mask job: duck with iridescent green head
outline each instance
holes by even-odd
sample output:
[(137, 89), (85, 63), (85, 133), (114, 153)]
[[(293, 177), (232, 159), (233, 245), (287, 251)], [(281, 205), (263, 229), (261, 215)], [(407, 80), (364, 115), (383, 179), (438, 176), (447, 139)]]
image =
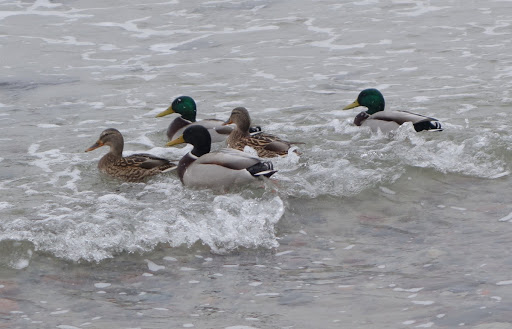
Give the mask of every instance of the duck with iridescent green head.
[(356, 100), (342, 109), (346, 110), (361, 106), (367, 107), (367, 111), (363, 111), (356, 116), (353, 123), (358, 126), (368, 126), (374, 131), (380, 130), (385, 133), (396, 129), (405, 122), (411, 122), (414, 128), (417, 132), (425, 130), (436, 131), (441, 131), (442, 127), (440, 122), (434, 118), (406, 111), (384, 111), (385, 105), (384, 97), (380, 91), (376, 89), (371, 88), (361, 91)]
[[(162, 117), (174, 113), (180, 114), (181, 116), (172, 121), (167, 130), (167, 136), (169, 140), (173, 140), (182, 135), (184, 131), (188, 126), (195, 125), (200, 125), (206, 128), (209, 132), (211, 136), (211, 140), (213, 143), (225, 141), (226, 139), (233, 129), (233, 127), (223, 125), (224, 121), (216, 119), (205, 119), (200, 121), (196, 121), (196, 114), (197, 110), (195, 101), (190, 96), (181, 96), (176, 98), (166, 110), (158, 114), (156, 117)], [(261, 127), (252, 127), (253, 131), (261, 131)]]

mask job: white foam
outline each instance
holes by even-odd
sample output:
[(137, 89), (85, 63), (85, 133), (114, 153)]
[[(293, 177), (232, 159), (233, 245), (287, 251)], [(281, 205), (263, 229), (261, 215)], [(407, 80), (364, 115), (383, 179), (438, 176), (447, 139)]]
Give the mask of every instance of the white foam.
[(40, 123), (42, 124), (37, 124), (37, 127), (42, 128), (58, 128), (61, 126), (54, 124), (46, 124)]
[(399, 11), (395, 11), (397, 14), (405, 16), (415, 17), (427, 14), (436, 11), (438, 11), (451, 8), (452, 7), (447, 6), (441, 7), (430, 5), (430, 2), (425, 3), (420, 1), (418, 2), (414, 2), (415, 7), (412, 8)]
[(97, 283), (96, 283), (93, 285), (97, 288), (103, 288), (110, 287), (111, 285), (111, 283), (101, 282)]
[(418, 292), (424, 289), (423, 287), (414, 288), (406, 289), (397, 287), (397, 288), (392, 289), (395, 291), (402, 292)]
[(430, 305), (434, 304), (434, 301), (420, 301), (416, 300), (411, 302), (414, 304), (419, 305)]
[(280, 256), (285, 255), (291, 253), (295, 252), (293, 251), (295, 250), (286, 250), (288, 251), (284, 251), (276, 253), (275, 256)]
[(125, 204), (127, 204), (131, 202), (126, 198), (120, 195), (116, 194), (105, 194), (105, 195), (98, 197), (97, 201), (110, 204), (114, 203)]
[(4, 201), (0, 202), (0, 210), (6, 209), (8, 208), (12, 208), (13, 206), (12, 204), (8, 202), (2, 202)]
[(68, 309), (62, 310), (59, 309), (59, 310), (49, 313), (52, 315), (58, 315), (68, 313), (69, 311)]
[[(92, 15), (81, 14), (77, 14), (74, 10), (65, 11), (43, 10), (38, 10), (38, 7), (41, 7), (40, 5), (36, 5), (37, 1), (32, 7), (30, 7), (23, 11), (0, 11), (0, 21), (6, 18), (14, 16), (27, 15), (53, 16), (58, 17), (69, 19), (75, 19), (89, 17)], [(62, 4), (56, 4), (60, 6)], [(43, 8), (47, 6), (42, 6)]]
[[(511, 221), (512, 219), (512, 212), (507, 215), (499, 219), (498, 221), (502, 222)], [(0, 207), (1, 209), (1, 204)]]
[(387, 194), (394, 195), (396, 194), (396, 192), (388, 188), (381, 186), (378, 188), (383, 192)]
[(20, 270), (25, 268), (29, 266), (30, 262), (30, 259), (19, 258), (9, 264), (11, 268), (12, 267), (14, 269)]
[(158, 271), (162, 269), (165, 269), (165, 266), (158, 265), (155, 263), (147, 259), (145, 259), (146, 262), (150, 271), (154, 272)]

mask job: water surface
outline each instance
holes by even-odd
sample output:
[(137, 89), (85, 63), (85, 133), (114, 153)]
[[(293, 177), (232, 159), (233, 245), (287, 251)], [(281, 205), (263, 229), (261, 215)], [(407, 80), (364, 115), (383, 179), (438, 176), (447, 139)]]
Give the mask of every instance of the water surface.
[[(5, 327), (14, 328), (417, 328), (511, 328), (512, 284), (510, 179), (511, 143), (512, 7), (509, 1), (296, 1), (170, 1), (146, 3), (78, 0), (69, 2), (41, 1), (0, 1), (0, 129), (0, 315)], [(162, 175), (143, 183), (123, 183), (97, 174), (96, 163), (106, 150), (83, 153), (106, 127), (118, 128), (125, 136), (125, 153), (145, 152), (178, 160), (191, 147), (165, 148), (165, 129), (174, 117), (154, 118), (179, 95), (191, 95), (198, 103), (198, 117), (227, 119), (234, 106), (246, 106), (255, 124), (284, 138), (300, 142), (301, 155), (272, 160), (279, 171), (269, 182), (223, 192), (183, 188), (174, 173)], [(341, 111), (363, 88), (379, 88), (385, 96), (387, 109), (403, 109), (438, 118), (446, 129), (440, 133), (416, 133), (408, 123), (387, 136), (351, 125), (358, 110)]]

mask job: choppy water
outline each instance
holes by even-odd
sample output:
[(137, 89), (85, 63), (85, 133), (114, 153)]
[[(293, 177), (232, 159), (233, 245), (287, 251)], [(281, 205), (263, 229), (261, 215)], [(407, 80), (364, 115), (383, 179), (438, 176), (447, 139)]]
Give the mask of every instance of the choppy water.
[[(512, 207), (510, 203), (512, 72), (512, 3), (508, 1), (261, 1), (172, 1), (151, 3), (99, 1), (0, 1), (0, 179), (0, 317), (8, 328), (343, 328), (512, 328)], [(225, 192), (184, 189), (174, 174), (161, 175), (145, 184), (127, 184), (98, 175), (95, 165), (106, 149), (83, 153), (106, 127), (115, 127), (125, 135), (125, 153), (146, 152), (178, 160), (189, 148), (164, 148), (166, 127), (174, 117), (153, 118), (179, 95), (191, 95), (198, 104), (198, 117), (226, 119), (234, 106), (248, 107), (254, 123), (289, 140), (302, 141), (302, 155), (273, 160), (278, 172), (269, 183)], [(339, 111), (368, 86), (382, 90), (388, 109), (406, 109), (440, 119), (446, 129), (441, 133), (416, 133), (408, 124), (389, 135), (376, 134), (351, 124), (359, 110)]]

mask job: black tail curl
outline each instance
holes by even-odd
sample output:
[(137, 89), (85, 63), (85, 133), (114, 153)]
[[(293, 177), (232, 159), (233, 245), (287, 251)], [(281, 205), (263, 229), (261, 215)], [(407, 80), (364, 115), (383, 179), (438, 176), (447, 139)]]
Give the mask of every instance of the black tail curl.
[(417, 132), (425, 130), (440, 131), (444, 130), (443, 129), (441, 123), (437, 121), (424, 121), (422, 122), (421, 122), (414, 124), (414, 128)]
[(256, 177), (260, 176), (271, 177), (275, 172), (276, 174), (277, 170), (275, 170), (274, 171), (272, 162), (268, 161), (262, 161), (246, 169), (251, 175)]

